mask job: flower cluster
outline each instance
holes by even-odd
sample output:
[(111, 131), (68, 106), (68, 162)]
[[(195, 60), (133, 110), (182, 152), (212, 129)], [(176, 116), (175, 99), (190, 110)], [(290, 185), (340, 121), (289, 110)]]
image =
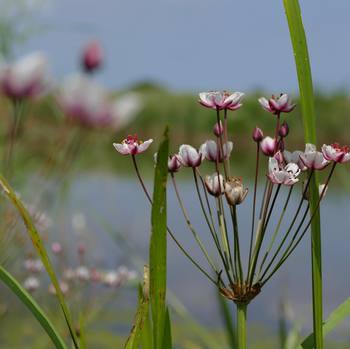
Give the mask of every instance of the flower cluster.
[[(273, 276), (299, 244), (309, 228), (315, 213), (310, 211), (310, 219), (308, 214), (310, 207), (308, 201), (311, 179), (315, 171), (322, 171), (332, 162), (332, 167), (324, 183), (320, 188), (318, 207), (325, 194), (336, 165), (350, 161), (349, 147), (341, 146), (337, 143), (322, 146), (319, 152), (314, 144), (306, 144), (304, 151), (297, 150), (292, 152), (285, 149), (286, 140), (290, 132), (288, 123), (282, 119), (283, 115), (292, 112), (295, 106), (287, 94), (282, 94), (278, 97), (260, 98), (259, 102), (264, 110), (275, 116), (276, 123), (272, 136), (264, 136), (264, 132), (258, 127), (253, 130), (252, 138), (256, 145), (255, 178), (252, 192), (252, 206), (249, 254), (244, 262), (241, 250), (239, 220), (236, 207), (243, 203), (248, 194), (248, 188), (244, 187), (242, 178), (237, 175), (231, 175), (230, 157), (233, 150), (233, 144), (228, 135), (229, 112), (238, 110), (242, 105), (243, 93), (239, 92), (230, 93), (229, 92), (204, 92), (199, 94), (199, 102), (202, 106), (216, 110), (216, 119), (213, 129), (214, 139), (206, 141), (197, 148), (187, 144), (181, 145), (177, 153), (170, 155), (168, 159), (168, 168), (176, 195), (187, 225), (209, 264), (215, 278), (193, 259), (188, 252), (185, 253), (192, 263), (212, 282), (219, 288), (221, 294), (237, 303), (247, 304), (258, 294), (265, 283)], [(179, 190), (176, 179), (176, 173), (185, 168), (191, 168), (200, 206), (216, 249), (218, 259), (214, 260), (192, 224)], [(148, 148), (152, 141), (140, 142), (136, 136), (129, 136), (120, 143), (114, 143), (115, 150), (124, 155), (132, 155), (135, 170), (149, 201), (152, 201), (137, 165), (135, 155), (142, 153)], [(258, 180), (261, 161), (266, 162), (266, 170), (263, 174), (265, 181), (265, 187), (259, 200)], [(210, 175), (201, 173), (201, 166), (204, 161), (212, 163), (214, 172)], [(288, 207), (292, 194), (299, 202), (297, 209)], [(291, 219), (285, 231), (281, 232), (282, 220)], [(292, 190), (300, 182), (302, 186), (301, 193)], [(280, 216), (276, 224), (272, 222), (273, 212)], [(174, 240), (183, 251), (187, 251), (175, 238)], [(279, 233), (282, 237), (278, 243), (276, 237)], [(214, 216), (212, 212), (217, 212), (217, 220)], [(172, 231), (168, 228), (169, 234), (173, 237)], [(265, 245), (267, 250), (262, 254)], [(284, 204), (278, 204), (282, 199)]]

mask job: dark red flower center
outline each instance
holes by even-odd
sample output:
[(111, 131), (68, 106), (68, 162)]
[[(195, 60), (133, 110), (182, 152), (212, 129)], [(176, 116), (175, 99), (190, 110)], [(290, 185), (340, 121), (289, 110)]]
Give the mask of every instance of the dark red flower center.
[(345, 153), (349, 153), (350, 149), (349, 146), (340, 146), (340, 144), (338, 143), (335, 143), (331, 144), (332, 148), (338, 153), (340, 152)]
[(123, 140), (123, 143), (126, 144), (131, 145), (135, 144), (135, 143), (139, 145), (143, 143), (140, 139), (139, 141), (137, 134), (133, 134), (135, 135), (128, 135), (126, 139)]

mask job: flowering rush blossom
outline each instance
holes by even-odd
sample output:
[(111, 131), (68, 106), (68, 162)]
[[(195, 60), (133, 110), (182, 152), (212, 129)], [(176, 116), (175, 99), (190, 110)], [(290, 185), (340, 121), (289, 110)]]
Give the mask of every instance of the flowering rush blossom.
[(222, 147), (223, 151), (222, 152), (220, 144), (219, 147), (217, 143), (217, 142), (212, 140), (208, 140), (203, 144), (201, 145), (199, 151), (205, 159), (209, 160), (210, 161), (217, 162), (215, 161), (221, 162), (229, 157), (232, 151), (233, 147), (233, 143), (231, 142), (224, 143)]
[(308, 143), (307, 143), (305, 147), (305, 152), (301, 154), (300, 153), (300, 158), (304, 165), (309, 169), (317, 170), (321, 170), (325, 168), (329, 163), (329, 161), (323, 156), (322, 152), (318, 152), (315, 145)]
[(222, 175), (220, 175), (218, 176), (216, 172), (215, 174), (214, 174), (210, 176), (207, 175), (205, 178), (205, 185), (209, 193), (214, 196), (217, 197), (223, 194), (225, 190), (224, 179)]
[(103, 61), (103, 51), (99, 41), (95, 40), (93, 40), (86, 44), (87, 45), (83, 48), (82, 55), (82, 66), (85, 71), (90, 73), (94, 71), (100, 67)]
[(268, 136), (264, 138), (263, 138), (261, 142), (260, 143), (260, 147), (263, 153), (268, 156), (273, 156), (275, 152), (276, 146), (276, 141), (275, 139)]
[(203, 157), (202, 153), (197, 151), (195, 148), (190, 145), (185, 144), (180, 146), (179, 151), (179, 155), (182, 162), (183, 166), (187, 167), (191, 167), (194, 168), (200, 166)]
[(49, 82), (48, 63), (44, 54), (40, 52), (34, 52), (24, 57), (12, 64), (5, 64), (0, 67), (0, 89), (5, 95), (12, 99), (34, 98), (44, 94), (47, 90)]
[(295, 104), (292, 104), (290, 97), (286, 94), (281, 94), (278, 98), (273, 95), (269, 100), (264, 97), (259, 98), (259, 102), (262, 107), (267, 111), (271, 113), (276, 115), (282, 113), (282, 112), (287, 113), (291, 112), (295, 107)]
[(322, 153), (325, 159), (329, 161), (332, 161), (338, 163), (344, 163), (350, 161), (350, 148), (347, 146), (341, 146), (337, 143), (333, 143), (335, 144), (328, 145), (324, 144), (322, 147)]
[(238, 109), (242, 106), (241, 102), (244, 95), (244, 93), (238, 92), (230, 93), (226, 91), (214, 91), (210, 92), (203, 92), (199, 94), (199, 103), (205, 107), (218, 110), (223, 110), (225, 109), (230, 110), (234, 110)]
[(269, 159), (269, 172), (268, 177), (271, 182), (275, 184), (282, 184), (288, 186), (289, 186), (293, 185), (299, 181), (299, 179), (297, 178), (301, 171), (299, 167), (294, 163), (289, 163), (283, 168), (282, 169), (277, 158), (271, 157)]
[(289, 163), (293, 163), (297, 164), (299, 168), (303, 171), (307, 170), (307, 168), (303, 162), (300, 157), (303, 153), (303, 152), (298, 150), (291, 152), (284, 150), (283, 152), (283, 156), (286, 162)]
[(147, 150), (150, 145), (153, 141), (153, 139), (150, 139), (144, 142), (138, 139), (137, 135), (135, 134), (134, 136), (130, 135), (126, 138), (120, 143), (113, 143), (113, 145), (117, 151), (123, 155), (136, 155), (142, 153)]

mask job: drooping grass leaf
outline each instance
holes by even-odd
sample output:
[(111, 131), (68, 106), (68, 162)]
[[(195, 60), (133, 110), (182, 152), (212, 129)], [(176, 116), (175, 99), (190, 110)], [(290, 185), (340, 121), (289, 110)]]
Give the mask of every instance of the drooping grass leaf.
[(171, 324), (169, 310), (170, 309), (166, 308), (165, 323), (164, 329), (163, 346), (162, 348), (165, 349), (172, 349), (172, 339), (171, 328)]
[(58, 300), (62, 310), (75, 348), (78, 349), (79, 347), (75, 332), (72, 323), (71, 317), (58, 281), (51, 262), (48, 255), (40, 236), (38, 232), (28, 211), (18, 197), (14, 191), (7, 182), (5, 178), (0, 174), (0, 185), (4, 191), (5, 195), (8, 197), (15, 207), (20, 215), (26, 227), (28, 233), (33, 245), (37, 252), (48, 274), (55, 289)]
[(0, 267), (0, 278), (11, 290), (31, 312), (35, 317), (41, 325), (51, 339), (53, 343), (57, 349), (67, 349), (65, 344), (58, 332), (53, 325), (44, 312), (41, 308), (32, 297), (19, 283), (12, 275), (1, 266)]
[(154, 179), (153, 203), (152, 207), (151, 222), (152, 228), (150, 246), (150, 299), (152, 315), (153, 331), (153, 337), (154, 349), (162, 349), (166, 308), (165, 300), (166, 298), (166, 291), (167, 235), (166, 187), (168, 171), (168, 151), (169, 147), (168, 130), (167, 128), (164, 133), (164, 137), (159, 147), (157, 155), (157, 162)]
[[(148, 267), (144, 267), (144, 275), (143, 286), (139, 288), (139, 296), (138, 309), (134, 320), (134, 324), (126, 343), (125, 344), (124, 349), (138, 349), (139, 345), (145, 325), (147, 322), (149, 306), (149, 271)], [(142, 349), (148, 349), (147, 348)]]
[[(349, 298), (332, 312), (328, 318), (324, 323), (323, 326), (323, 330), (324, 336), (325, 336), (331, 332), (346, 319), (350, 317), (350, 298)], [(314, 347), (314, 338), (313, 334), (308, 335), (303, 341), (297, 348), (298, 349), (313, 349)]]
[[(316, 144), (316, 122), (314, 104), (314, 97), (312, 77), (306, 37), (301, 15), (301, 12), (298, 0), (283, 0), (293, 47), (296, 66), (299, 84), (300, 98), (302, 113), (302, 117), (304, 128), (305, 142)], [(312, 178), (310, 185), (310, 213), (316, 212), (311, 224), (312, 256), (313, 315), (313, 323), (316, 349), (323, 349), (323, 337), (322, 330), (323, 315), (322, 292), (322, 265), (321, 242), (321, 236), (320, 215), (317, 203), (319, 199), (318, 182), (316, 174)]]

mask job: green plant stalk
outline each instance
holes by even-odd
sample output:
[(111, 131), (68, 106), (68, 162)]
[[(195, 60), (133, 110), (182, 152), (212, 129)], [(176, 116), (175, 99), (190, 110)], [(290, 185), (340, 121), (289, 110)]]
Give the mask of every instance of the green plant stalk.
[(18, 282), (14, 277), (1, 266), (0, 267), (0, 278), (22, 302), (31, 312), (35, 317), (41, 325), (51, 339), (53, 343), (57, 349), (67, 349), (67, 346), (66, 346), (58, 332), (53, 325), (44, 312), (41, 308), (32, 297)]
[(237, 329), (237, 349), (246, 349), (247, 347), (247, 331), (246, 327), (247, 321), (247, 304), (242, 303), (238, 303), (236, 304), (237, 310), (237, 319), (236, 323)]
[[(316, 135), (313, 85), (307, 43), (298, 0), (283, 0), (285, 10), (289, 27), (294, 53), (299, 85), (304, 133), (305, 142), (316, 144)], [(315, 349), (323, 349), (323, 326), (322, 328), (323, 316), (322, 285), (322, 260), (320, 216), (319, 209), (317, 209), (318, 195), (319, 197), (317, 174), (311, 179), (310, 188), (310, 212), (317, 210), (312, 222), (311, 227), (312, 285), (313, 311), (313, 325)]]

